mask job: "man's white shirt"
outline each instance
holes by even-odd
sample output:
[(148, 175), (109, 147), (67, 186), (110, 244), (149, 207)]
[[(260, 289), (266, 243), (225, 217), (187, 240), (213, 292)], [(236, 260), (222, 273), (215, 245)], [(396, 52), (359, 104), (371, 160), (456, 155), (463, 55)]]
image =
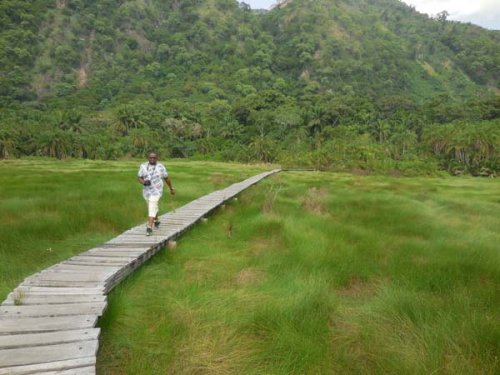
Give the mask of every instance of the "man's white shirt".
[(151, 185), (143, 187), (143, 195), (146, 199), (151, 196), (162, 196), (163, 192), (164, 183), (164, 179), (169, 175), (164, 165), (160, 163), (157, 163), (154, 165), (149, 164), (149, 161), (145, 163), (141, 164), (138, 173), (138, 177), (151, 181)]

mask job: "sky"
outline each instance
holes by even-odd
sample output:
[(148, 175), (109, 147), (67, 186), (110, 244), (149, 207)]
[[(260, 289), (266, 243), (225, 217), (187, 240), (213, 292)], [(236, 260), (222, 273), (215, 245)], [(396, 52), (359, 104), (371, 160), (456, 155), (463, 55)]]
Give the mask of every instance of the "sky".
[[(419, 12), (434, 16), (441, 11), (446, 10), (450, 14), (448, 19), (476, 24), (489, 29), (500, 30), (500, 0), (403, 0), (406, 4), (413, 5)], [(250, 5), (252, 9), (268, 9), (277, 2), (275, 0), (244, 0), (244, 2)]]

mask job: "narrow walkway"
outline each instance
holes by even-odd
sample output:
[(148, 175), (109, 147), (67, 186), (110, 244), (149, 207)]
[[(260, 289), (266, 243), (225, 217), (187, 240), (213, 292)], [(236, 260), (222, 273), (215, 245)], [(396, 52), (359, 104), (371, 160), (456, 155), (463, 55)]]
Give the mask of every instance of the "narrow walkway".
[(96, 358), (100, 328), (96, 328), (97, 321), (106, 307), (106, 294), (128, 275), (159, 251), (171, 240), (176, 238), (202, 218), (231, 198), (252, 185), (281, 170), (272, 170), (252, 177), (222, 190), (216, 191), (193, 201), (186, 205), (162, 216), (160, 228), (150, 237), (145, 237), (145, 224), (133, 228), (100, 246), (89, 250), (28, 277), (14, 290), (0, 306), (0, 375), (39, 374), (49, 375), (56, 374), (80, 375), (95, 374)]

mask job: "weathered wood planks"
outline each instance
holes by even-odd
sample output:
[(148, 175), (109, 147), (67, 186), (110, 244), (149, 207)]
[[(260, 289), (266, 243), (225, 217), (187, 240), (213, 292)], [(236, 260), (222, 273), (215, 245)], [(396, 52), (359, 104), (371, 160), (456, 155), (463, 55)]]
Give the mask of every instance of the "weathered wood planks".
[(24, 334), (4, 335), (0, 335), (0, 349), (12, 349), (22, 347), (32, 347), (42, 345), (60, 344), (80, 341), (93, 340), (97, 340), (99, 336), (100, 328), (91, 328), (87, 329), (67, 330), (32, 334), (34, 333)]
[[(88, 357), (59, 361), (47, 362), (31, 365), (24, 365), (12, 367), (8, 367), (0, 368), (0, 375), (19, 375), (38, 374), (42, 375), (63, 374), (95, 374), (95, 370), (96, 356), (90, 356)], [(87, 372), (81, 372), (83, 368)]]
[(168, 242), (176, 238), (227, 201), (245, 189), (279, 170), (275, 170), (254, 176), (246, 180), (199, 198), (174, 211), (161, 216), (161, 226), (149, 237), (145, 237), (145, 225), (140, 225), (127, 231), (105, 243), (28, 277), (14, 290), (0, 306), (0, 375), (13, 374), (19, 375), (36, 374), (95, 374), (96, 357), (98, 346), (99, 328), (95, 328), (99, 317), (106, 307), (106, 294), (122, 280), (167, 245)]
[(79, 329), (94, 328), (97, 321), (97, 315), (79, 315), (65, 316), (43, 317), (6, 317), (2, 314), (0, 321), (0, 335), (13, 334), (47, 332), (64, 330)]

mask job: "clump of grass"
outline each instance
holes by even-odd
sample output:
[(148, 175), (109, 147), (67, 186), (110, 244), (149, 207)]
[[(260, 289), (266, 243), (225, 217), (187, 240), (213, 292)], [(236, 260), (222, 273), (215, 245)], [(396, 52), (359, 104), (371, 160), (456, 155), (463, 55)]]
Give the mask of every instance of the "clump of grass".
[(232, 177), (232, 176), (218, 172), (217, 172), (210, 174), (209, 181), (218, 189), (223, 188), (230, 185), (232, 183), (230, 182), (235, 182)]
[(238, 272), (235, 278), (235, 283), (239, 285), (250, 285), (262, 282), (265, 278), (265, 273), (254, 267), (248, 267)]
[(328, 215), (328, 206), (325, 201), (328, 196), (328, 189), (324, 188), (319, 189), (315, 187), (311, 187), (313, 188), (308, 189), (307, 194), (302, 200), (302, 207), (305, 211), (322, 215)]
[(14, 292), (13, 298), (14, 304), (15, 305), (17, 306), (25, 304), (24, 303), (25, 295), (25, 291), (19, 288), (17, 288)]
[(275, 201), (282, 187), (281, 185), (277, 185), (273, 184), (268, 187), (267, 192), (267, 193), (264, 198), (262, 204), (262, 212), (265, 213), (269, 213), (273, 212), (273, 209)]
[(227, 225), (227, 237), (230, 238), (233, 236), (234, 227), (232, 222), (229, 222)]

